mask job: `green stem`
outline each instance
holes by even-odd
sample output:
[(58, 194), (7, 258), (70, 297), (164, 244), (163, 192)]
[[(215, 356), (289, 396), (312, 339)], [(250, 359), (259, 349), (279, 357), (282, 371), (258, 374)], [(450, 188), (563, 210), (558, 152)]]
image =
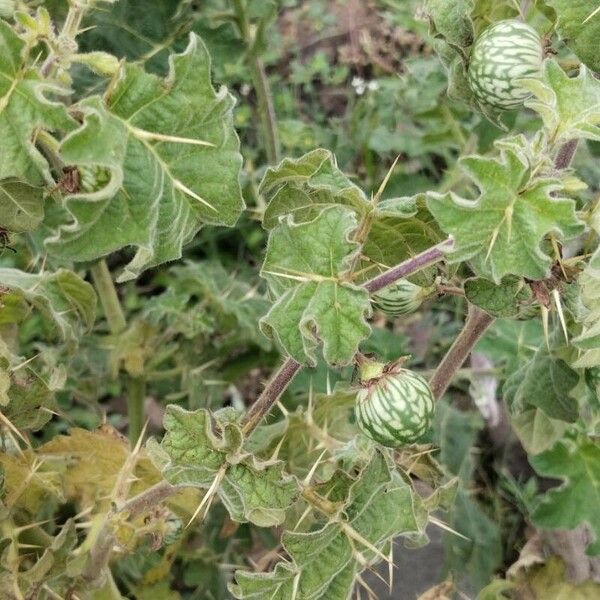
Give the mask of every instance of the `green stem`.
[(129, 377), (127, 381), (127, 399), (128, 431), (130, 443), (134, 446), (138, 441), (143, 429), (145, 416), (145, 408), (144, 404), (146, 395), (146, 380), (142, 377)]
[[(112, 277), (105, 260), (103, 259), (91, 267), (91, 275), (111, 333), (116, 336), (124, 331), (127, 325), (126, 320)], [(129, 426), (129, 438), (132, 445), (137, 442), (143, 427), (145, 414), (144, 403), (146, 392), (146, 383), (144, 377), (127, 377), (127, 406)]]
[(112, 277), (105, 260), (103, 259), (91, 267), (91, 275), (103, 309), (110, 330), (113, 335), (121, 333), (126, 327), (126, 321), (117, 293)]
[(238, 28), (247, 48), (247, 57), (257, 98), (257, 109), (263, 133), (268, 162), (273, 165), (280, 161), (280, 152), (276, 118), (271, 89), (262, 59), (258, 56), (255, 46), (255, 40), (250, 28), (246, 7), (245, 0), (233, 0), (233, 5), (236, 17)]

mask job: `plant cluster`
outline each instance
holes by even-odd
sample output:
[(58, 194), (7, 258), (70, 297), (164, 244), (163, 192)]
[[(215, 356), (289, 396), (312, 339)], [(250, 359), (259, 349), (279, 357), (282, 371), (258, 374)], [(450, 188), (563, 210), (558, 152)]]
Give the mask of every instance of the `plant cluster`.
[[(600, 553), (600, 220), (598, 212), (600, 119), (600, 13), (589, 0), (454, 0), (342, 2), (319, 0), (158, 0), (143, 7), (133, 0), (0, 0), (0, 598), (10, 600), (224, 599), (337, 600), (370, 596), (387, 562), (390, 587), (395, 556), (426, 544), (432, 526), (444, 529), (447, 579), (429, 592), (438, 598), (470, 593), (482, 598), (600, 596), (600, 585), (592, 580)], [(348, 40), (326, 42), (349, 13)], [(579, 554), (560, 548), (559, 529)]]

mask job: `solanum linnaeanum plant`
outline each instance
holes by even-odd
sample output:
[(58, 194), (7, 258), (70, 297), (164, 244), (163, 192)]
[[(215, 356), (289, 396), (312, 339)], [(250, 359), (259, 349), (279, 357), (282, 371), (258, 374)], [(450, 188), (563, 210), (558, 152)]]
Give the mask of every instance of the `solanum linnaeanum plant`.
[[(600, 386), (600, 273), (598, 204), (600, 121), (600, 14), (588, 0), (373, 2), (367, 12), (335, 2), (233, 0), (136, 2), (132, 0), (0, 1), (0, 598), (10, 600), (220, 599), (339, 600), (380, 594), (368, 572), (427, 541), (428, 525), (444, 529), (446, 567), (453, 577), (440, 583), (436, 566), (428, 577), (438, 597), (478, 592), (481, 598), (542, 598), (549, 588), (562, 596), (574, 590), (572, 555), (556, 547), (579, 547), (579, 580), (592, 575), (600, 550)], [(294, 23), (320, 31), (341, 22), (346, 9), (364, 20), (364, 35), (349, 34), (351, 51), (316, 54), (294, 37)], [(396, 70), (372, 32), (387, 31), (406, 55)], [(322, 115), (303, 109), (309, 91), (324, 105)], [(330, 146), (298, 155), (308, 135)], [(355, 75), (373, 81), (357, 95), (350, 83)], [(600, 588), (591, 580), (578, 589), (599, 598)], [(395, 583), (408, 595), (416, 593), (409, 580)], [(345, 102), (324, 106), (337, 93)]]

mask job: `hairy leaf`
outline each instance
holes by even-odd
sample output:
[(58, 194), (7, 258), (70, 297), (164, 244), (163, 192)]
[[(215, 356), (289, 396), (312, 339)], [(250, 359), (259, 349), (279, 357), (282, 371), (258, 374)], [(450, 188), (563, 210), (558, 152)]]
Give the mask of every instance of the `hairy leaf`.
[[(54, 324), (63, 338), (70, 339), (76, 338), (82, 330), (91, 328), (95, 319), (96, 303), (97, 299), (93, 287), (71, 271), (60, 269), (54, 273), (29, 274), (17, 269), (5, 268), (0, 268), (0, 284), (18, 294), (26, 301), (42, 312), (46, 318)], [(0, 316), (4, 309), (0, 304)]]
[(165, 478), (173, 484), (183, 484), (206, 489), (213, 487), (234, 521), (241, 522), (250, 521), (256, 525), (266, 527), (281, 524), (285, 517), (285, 512), (294, 501), (298, 493), (298, 487), (295, 479), (283, 473), (283, 463), (279, 461), (261, 462), (242, 450), (243, 436), (236, 422), (236, 414), (226, 409), (215, 414), (214, 423), (210, 412), (202, 409), (193, 412), (171, 405), (167, 409), (164, 420), (166, 432), (161, 445), (152, 440), (147, 444), (150, 456)]
[(554, 60), (547, 60), (544, 65), (543, 77), (539, 79), (528, 79), (522, 81), (522, 85), (532, 91), (536, 98), (526, 101), (526, 105), (540, 114), (550, 137), (555, 143), (565, 142), (574, 138), (584, 138), (592, 140), (600, 140), (600, 83), (589, 69), (582, 65), (577, 77), (570, 78)]
[(546, 0), (547, 4), (555, 9), (558, 17), (557, 28), (559, 33), (566, 43), (577, 55), (579, 59), (593, 71), (600, 71), (600, 58), (595, 50), (600, 33), (600, 20), (597, 13), (593, 14), (598, 7), (596, 3), (590, 0)]
[(74, 194), (65, 201), (73, 220), (47, 241), (49, 249), (62, 257), (80, 260), (91, 260), (127, 246), (135, 246), (138, 251), (119, 277), (121, 281), (132, 279), (145, 269), (180, 257), (182, 250), (204, 224), (233, 226), (244, 206), (238, 180), (241, 163), (238, 139), (232, 124), (233, 99), (224, 88), (215, 93), (210, 81), (210, 61), (208, 52), (199, 38), (192, 36), (185, 52), (171, 58), (171, 71), (165, 80), (147, 73), (140, 66), (126, 65), (105, 98), (91, 97), (79, 104), (86, 118), (83, 126), (66, 138), (61, 147), (63, 161), (85, 167), (104, 167), (112, 173), (109, 183), (99, 191)]
[(296, 160), (286, 158), (277, 166), (268, 169), (261, 183), (260, 190), (269, 201), (263, 217), (263, 226), (268, 229), (274, 228), (282, 217), (291, 215), (295, 223), (305, 222), (314, 219), (324, 208), (342, 205), (355, 210), (360, 216), (372, 210), (372, 205), (366, 198), (363, 192), (346, 177), (338, 168), (334, 157), (329, 150), (317, 149)]
[(43, 192), (41, 188), (33, 186), (25, 182), (14, 179), (6, 179), (0, 182), (0, 226), (12, 232), (18, 233), (35, 230), (43, 218)]
[(28, 58), (24, 43), (5, 21), (0, 20), (0, 138), (2, 142), (2, 158), (0, 162), (0, 181), (9, 178), (15, 178), (36, 186), (52, 180), (46, 160), (34, 145), (34, 133), (37, 128), (43, 128), (49, 130), (70, 130), (75, 123), (68, 117), (65, 105), (47, 99), (46, 94), (51, 93), (65, 95), (67, 91), (42, 79), (36, 70), (28, 67), (26, 63)]
[(600, 363), (600, 251), (597, 251), (592, 257), (581, 274), (578, 281), (581, 301), (585, 309), (582, 315), (578, 315), (583, 327), (581, 333), (573, 340), (573, 344), (579, 349), (579, 354), (573, 365), (579, 368), (596, 368)]
[(234, 596), (241, 599), (276, 598), (280, 600), (291, 600), (295, 597), (328, 600), (346, 600), (353, 586), (355, 574), (363, 569), (356, 552), (361, 552), (362, 560), (373, 561), (376, 557), (372, 550), (373, 546), (380, 548), (393, 537), (402, 534), (415, 534), (422, 531), (425, 521), (425, 514), (410, 486), (395, 473), (391, 473), (383, 456), (377, 452), (371, 461), (351, 484), (345, 487), (345, 498), (341, 501), (344, 518), (338, 521), (332, 520), (319, 529), (308, 532), (286, 531), (282, 537), (282, 543), (292, 562), (279, 562), (271, 573), (236, 572), (236, 585), (230, 587)]
[(266, 256), (261, 273), (267, 280), (278, 301), (260, 323), (263, 331), (277, 340), (289, 355), (304, 364), (316, 364), (315, 350), (322, 341), (325, 360), (335, 364), (348, 364), (358, 349), (358, 344), (367, 337), (370, 330), (365, 318), (371, 311), (368, 294), (365, 290), (348, 282), (350, 261), (357, 251), (358, 245), (348, 239), (357, 224), (353, 213), (345, 207), (332, 207), (326, 209), (312, 221), (296, 224), (290, 220), (280, 223), (271, 233)]
[(520, 315), (523, 307), (531, 304), (533, 300), (533, 294), (531, 290), (522, 279), (514, 277), (506, 277), (497, 285), (484, 278), (473, 278), (466, 281), (464, 285), (465, 294), (469, 302), (478, 306), (494, 317), (501, 318), (514, 318)]
[(470, 260), (478, 274), (490, 277), (496, 284), (506, 275), (515, 275), (535, 279), (543, 278), (548, 275), (552, 259), (542, 245), (545, 236), (552, 232), (562, 239), (571, 239), (582, 231), (583, 226), (576, 217), (574, 201), (564, 198), (554, 197), (552, 193), (561, 189), (560, 183), (553, 179), (531, 179), (530, 168), (522, 156), (512, 148), (503, 149), (501, 160), (475, 156), (466, 158), (461, 161), (463, 168), (479, 187), (481, 194), (477, 200), (467, 200), (451, 192), (446, 194), (430, 194), (428, 207), (444, 231), (452, 235), (455, 240), (455, 249), (449, 256), (454, 262)]
[(584, 522), (591, 527), (595, 539), (588, 547), (587, 552), (591, 555), (600, 555), (600, 513), (597, 508), (600, 504), (600, 447), (589, 439), (579, 438), (578, 439), (561, 441), (549, 450), (530, 459), (533, 466), (540, 475), (563, 479), (563, 484), (546, 492), (532, 514), (533, 521), (539, 527), (550, 529), (571, 529)]

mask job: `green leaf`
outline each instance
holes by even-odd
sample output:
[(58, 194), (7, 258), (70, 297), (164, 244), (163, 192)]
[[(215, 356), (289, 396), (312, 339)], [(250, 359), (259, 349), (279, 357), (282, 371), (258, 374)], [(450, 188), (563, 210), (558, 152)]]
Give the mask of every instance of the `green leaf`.
[(344, 519), (339, 521), (334, 520), (309, 533), (286, 531), (282, 537), (282, 543), (292, 562), (279, 562), (271, 573), (236, 572), (236, 585), (229, 587), (236, 598), (247, 599), (271, 598), (281, 600), (291, 600), (295, 598), (306, 598), (328, 600), (346, 600), (353, 586), (355, 574), (362, 570), (356, 551), (360, 552), (364, 560), (373, 561), (377, 558), (371, 547), (381, 548), (396, 535), (421, 533), (426, 520), (424, 511), (412, 489), (397, 473), (391, 473), (384, 457), (377, 452), (371, 461), (351, 484), (344, 489), (345, 496), (342, 500)]
[(600, 362), (600, 251), (596, 251), (579, 277), (578, 282), (580, 298), (585, 310), (578, 320), (582, 323), (582, 332), (573, 340), (573, 345), (579, 349), (579, 355), (572, 365), (577, 368), (596, 368)]
[(428, 208), (444, 230), (455, 238), (455, 249), (448, 257), (454, 262), (471, 260), (474, 268), (479, 274), (489, 277), (498, 284), (505, 275), (514, 275), (535, 279), (547, 277), (553, 259), (542, 245), (545, 236), (552, 232), (563, 240), (571, 239), (581, 233), (583, 226), (576, 217), (574, 203), (571, 199), (553, 197), (553, 193), (561, 189), (560, 181), (547, 178), (531, 179), (530, 168), (522, 156), (512, 148), (503, 149), (501, 160), (476, 156), (466, 158), (461, 161), (462, 167), (478, 186), (481, 192), (479, 198), (473, 201), (462, 198), (452, 192), (445, 194), (429, 194)]
[[(376, 267), (365, 271), (365, 277), (371, 277), (384, 268), (390, 268), (414, 256), (440, 242), (444, 237), (431, 213), (426, 208), (424, 194), (412, 197), (388, 199), (380, 202), (372, 217), (372, 223), (362, 253), (364, 259), (361, 264), (361, 268)], [(430, 285), (437, 272), (435, 268), (423, 270), (410, 279), (421, 285)]]
[(514, 277), (506, 277), (497, 285), (484, 278), (476, 278), (468, 279), (463, 286), (468, 301), (481, 308), (489, 314), (497, 318), (514, 318), (520, 315), (524, 306), (530, 305), (533, 301), (533, 294), (530, 287), (526, 285), (522, 279)]
[(569, 395), (579, 380), (579, 376), (570, 368), (566, 362), (557, 356), (556, 350), (550, 351), (546, 344), (542, 344), (532, 359), (519, 370), (507, 381), (505, 389), (505, 397), (513, 414), (518, 414), (531, 407), (541, 408), (548, 417), (572, 423), (577, 419), (579, 412), (577, 402)]
[(46, 93), (66, 95), (67, 91), (41, 78), (37, 70), (26, 67), (27, 57), (26, 45), (5, 21), (0, 20), (0, 138), (2, 142), (2, 159), (0, 163), (0, 181), (9, 178), (15, 178), (36, 186), (52, 180), (46, 160), (36, 148), (33, 141), (35, 130), (40, 128), (50, 130), (71, 129), (74, 123), (68, 116), (65, 106), (61, 103), (48, 100)]
[(434, 33), (443, 37), (449, 44), (463, 48), (470, 46), (473, 40), (474, 33), (470, 15), (473, 9), (473, 0), (427, 0), (426, 7), (434, 29)]
[(359, 214), (365, 214), (373, 208), (361, 190), (350, 181), (338, 168), (334, 156), (328, 150), (317, 149), (296, 160), (286, 158), (277, 166), (268, 169), (261, 183), (259, 192), (263, 194), (268, 202), (263, 218), (263, 226), (267, 229), (273, 229), (282, 217), (292, 215), (295, 223), (305, 222), (314, 219), (324, 208), (343, 205), (355, 210)]
[(539, 474), (543, 476), (564, 479), (563, 484), (546, 492), (532, 514), (533, 523), (541, 528), (554, 529), (572, 529), (584, 522), (590, 526), (595, 539), (587, 548), (587, 554), (594, 555), (600, 554), (600, 499), (600, 448), (592, 440), (581, 438), (574, 440), (566, 440), (558, 443), (548, 451), (530, 458), (530, 462)]
[(518, 321), (502, 320), (496, 320), (477, 345), (475, 349), (489, 357), (493, 363), (504, 367), (505, 373), (510, 374), (517, 370), (521, 364), (531, 359), (544, 341), (543, 327), (539, 320)]
[(295, 225), (290, 219), (281, 223), (271, 232), (265, 260), (261, 273), (267, 280), (277, 300), (272, 309), (260, 323), (263, 331), (277, 340), (288, 354), (301, 363), (316, 365), (315, 349), (322, 341), (325, 360), (333, 364), (348, 364), (356, 353), (359, 343), (368, 336), (370, 329), (365, 319), (371, 311), (368, 293), (363, 289), (348, 282), (350, 262), (357, 252), (358, 244), (349, 240), (350, 235), (357, 227), (355, 215), (345, 207), (332, 207), (324, 210), (312, 221)]
[(15, 179), (6, 179), (0, 182), (0, 227), (15, 233), (20, 233), (35, 230), (43, 218), (43, 189)]
[(600, 20), (597, 13), (593, 14), (598, 7), (597, 3), (591, 0), (546, 0), (547, 4), (555, 9), (558, 18), (557, 27), (559, 33), (569, 48), (573, 50), (580, 60), (593, 71), (600, 71), (600, 58), (596, 49), (598, 39), (600, 35)]
[[(93, 287), (71, 271), (60, 269), (53, 273), (30, 274), (17, 269), (5, 268), (0, 268), (0, 285), (7, 287), (36, 308), (41, 311), (44, 316), (55, 325), (62, 337), (66, 339), (76, 339), (83, 329), (90, 329), (94, 323), (97, 299)], [(1, 323), (3, 309), (0, 304), (0, 321)]]
[(543, 76), (539, 79), (524, 79), (520, 83), (534, 94), (535, 98), (528, 100), (525, 104), (540, 114), (549, 137), (555, 143), (565, 142), (574, 138), (582, 138), (599, 141), (600, 139), (600, 82), (594, 76), (592, 72), (582, 65), (577, 77), (570, 78), (554, 60), (548, 60), (544, 62)]
[(437, 402), (434, 430), (436, 443), (440, 449), (440, 462), (445, 466), (449, 473), (460, 477), (461, 481), (466, 484), (470, 481), (474, 467), (471, 451), (484, 424), (483, 420), (477, 411), (462, 411), (452, 407), (444, 399)]
[(135, 278), (142, 270), (180, 257), (183, 245), (189, 242), (204, 224), (233, 226), (244, 206), (238, 180), (242, 160), (239, 151), (239, 141), (232, 125), (233, 99), (224, 88), (215, 93), (210, 81), (210, 61), (208, 52), (199, 38), (192, 36), (184, 53), (172, 56), (170, 73), (165, 80), (147, 73), (139, 66), (127, 65), (105, 98), (90, 97), (78, 106), (85, 116), (84, 125), (66, 138), (60, 148), (64, 162), (85, 167), (103, 167), (111, 172), (110, 182), (98, 192), (73, 194), (65, 202), (73, 220), (47, 242), (48, 247), (61, 257), (78, 260), (91, 260), (131, 245), (137, 247), (136, 255), (119, 276), (120, 282)]
[(216, 484), (216, 491), (233, 520), (241, 522), (249, 521), (259, 526), (266, 527), (279, 525), (285, 520), (285, 512), (295, 500), (298, 493), (298, 486), (296, 480), (283, 472), (284, 464), (280, 461), (261, 462), (242, 451), (243, 435), (236, 421), (237, 415), (228, 409), (224, 409), (214, 414), (215, 421), (207, 410), (187, 411), (177, 406), (169, 405), (163, 421), (166, 433), (160, 445), (151, 439), (147, 446), (150, 457), (167, 481), (206, 489)]
[(511, 416), (511, 424), (523, 446), (529, 455), (533, 455), (541, 453), (550, 448), (559, 440), (563, 437), (569, 426), (567, 422), (557, 419), (552, 419), (542, 410), (534, 406), (527, 408), (521, 412)]
[(444, 543), (446, 551), (446, 558), (449, 568), (455, 571), (468, 573), (476, 589), (480, 589), (489, 582), (493, 574), (501, 565), (503, 556), (501, 535), (498, 523), (485, 513), (477, 502), (471, 498), (467, 490), (461, 489), (458, 493), (453, 507), (450, 512), (449, 526), (467, 539), (449, 533), (445, 535)]

